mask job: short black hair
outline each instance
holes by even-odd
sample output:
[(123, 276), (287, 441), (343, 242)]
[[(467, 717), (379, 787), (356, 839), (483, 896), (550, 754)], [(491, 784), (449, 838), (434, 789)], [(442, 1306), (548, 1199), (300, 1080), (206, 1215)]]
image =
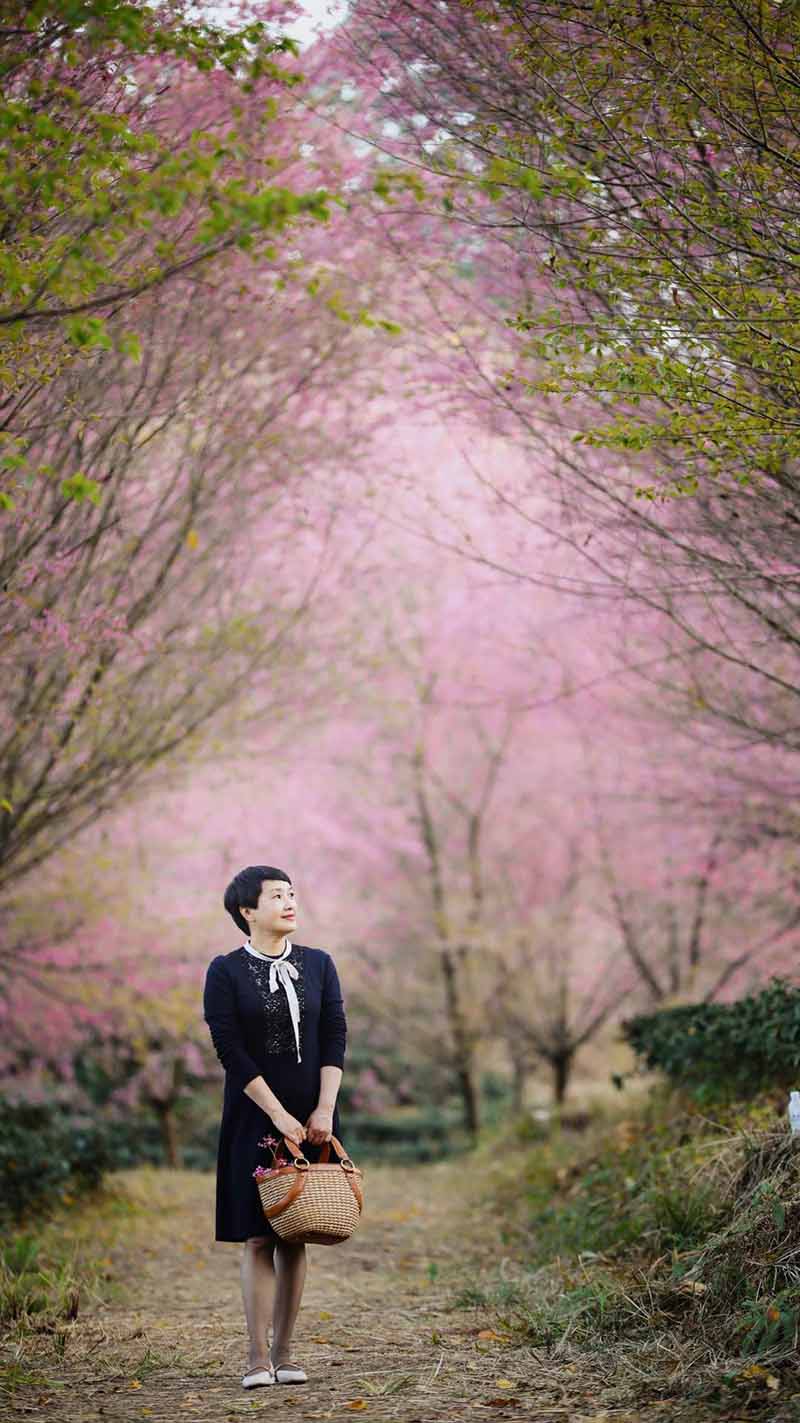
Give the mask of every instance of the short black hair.
[(241, 907), (257, 908), (264, 880), (276, 880), (293, 883), (287, 873), (277, 868), (263, 865), (245, 868), (236, 875), (227, 887), (224, 896), (224, 906), (238, 927), (249, 937), (250, 928), (246, 920), (240, 913)]

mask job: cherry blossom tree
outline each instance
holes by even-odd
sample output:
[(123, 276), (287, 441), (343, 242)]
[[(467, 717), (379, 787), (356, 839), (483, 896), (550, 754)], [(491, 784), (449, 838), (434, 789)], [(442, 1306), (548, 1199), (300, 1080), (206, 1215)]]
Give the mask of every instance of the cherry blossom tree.
[[(788, 308), (791, 230), (782, 207), (794, 124), (781, 98), (790, 90), (795, 14), (703, 8), (689, 20), (675, 7), (632, 7), (624, 24), (608, 6), (586, 15), (579, 7), (451, 4), (433, 9), (409, 0), (383, 11), (362, 0), (333, 42), (355, 93), (350, 121), (391, 176), (406, 167), (425, 188), (425, 220), (439, 231), (435, 258), (423, 266), (436, 317), (454, 343), (449, 377), (476, 418), (523, 441), (540, 474), (539, 483), (478, 473), (525, 527), (542, 523), (541, 480), (554, 486), (549, 526), (580, 558), (560, 587), (576, 597), (634, 598), (654, 615), (650, 623), (669, 660), (659, 677), (653, 657), (646, 678), (667, 687), (670, 719), (678, 711), (722, 745), (777, 750), (776, 771), (761, 784), (794, 785), (797, 607), (790, 353), (781, 349), (793, 318)], [(763, 798), (757, 813), (771, 834), (795, 835), (786, 795), (779, 788), (769, 812)], [(782, 114), (773, 150), (765, 150), (757, 113), (764, 102)], [(541, 569), (518, 562), (503, 565), (533, 589), (541, 584)], [(761, 205), (741, 206), (756, 166), (763, 174)], [(738, 65), (745, 51), (759, 80), (755, 88), (741, 88)], [(462, 553), (496, 568), (493, 551), (461, 540)]]
[[(300, 630), (344, 544), (334, 531), (343, 506), (338, 469), (354, 459), (371, 426), (364, 400), (373, 383), (373, 345), (394, 324), (380, 313), (391, 272), (347, 234), (348, 216), (342, 212), (332, 232), (298, 224), (295, 248), (272, 253), (269, 266), (258, 275), (249, 254), (217, 252), (215, 264), (171, 282), (169, 305), (151, 294), (126, 305), (125, 319), (144, 355), (136, 364), (123, 347), (97, 347), (17, 403), (17, 432), (34, 475), (20, 482), (4, 518), (0, 565), (5, 592), (4, 693), (0, 716), (0, 890), (31, 870), (149, 776), (159, 762), (191, 753), (210, 728), (250, 690), (250, 714), (278, 718), (303, 674), (308, 698), (323, 665), (303, 656)], [(290, 111), (272, 118), (270, 172), (311, 183), (322, 169), (339, 182), (351, 156)], [(212, 75), (191, 75), (158, 96), (165, 133), (187, 134), (203, 104), (213, 125), (223, 123), (233, 99)], [(264, 94), (256, 87), (238, 124), (255, 162)]]
[[(218, 26), (190, 16), (183, 4), (153, 7), (125, 0), (85, 0), (77, 5), (50, 0), (35, 7), (10, 3), (0, 33), (0, 63), (5, 95), (3, 144), (10, 181), (2, 250), (4, 279), (0, 326), (15, 339), (24, 327), (58, 324), (78, 348), (109, 344), (109, 331), (102, 319), (142, 292), (158, 287), (231, 248), (264, 249), (292, 216), (305, 211), (324, 214), (324, 196), (263, 182), (253, 145), (256, 106), (247, 97), (257, 95), (260, 111), (258, 139), (268, 141), (276, 103), (264, 101), (298, 78), (296, 68), (282, 62), (296, 47), (274, 31), (294, 7), (267, 3), (254, 10), (240, 9), (240, 27)], [(203, 121), (176, 131), (174, 120), (176, 77), (202, 102)]]

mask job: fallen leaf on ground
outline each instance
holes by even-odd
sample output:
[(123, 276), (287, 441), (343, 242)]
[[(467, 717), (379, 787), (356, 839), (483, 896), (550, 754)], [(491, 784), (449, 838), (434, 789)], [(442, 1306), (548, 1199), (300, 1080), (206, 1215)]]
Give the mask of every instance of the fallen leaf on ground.
[(739, 1381), (763, 1381), (765, 1387), (771, 1391), (777, 1391), (780, 1387), (780, 1379), (763, 1366), (754, 1363), (747, 1366), (735, 1376)]

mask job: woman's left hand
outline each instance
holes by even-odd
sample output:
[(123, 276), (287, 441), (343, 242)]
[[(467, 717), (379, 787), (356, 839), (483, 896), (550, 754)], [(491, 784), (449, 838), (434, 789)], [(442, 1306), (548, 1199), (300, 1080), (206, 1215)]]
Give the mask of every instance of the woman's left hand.
[(327, 1107), (317, 1106), (309, 1117), (306, 1124), (307, 1137), (310, 1143), (320, 1144), (331, 1139), (333, 1123), (333, 1110)]

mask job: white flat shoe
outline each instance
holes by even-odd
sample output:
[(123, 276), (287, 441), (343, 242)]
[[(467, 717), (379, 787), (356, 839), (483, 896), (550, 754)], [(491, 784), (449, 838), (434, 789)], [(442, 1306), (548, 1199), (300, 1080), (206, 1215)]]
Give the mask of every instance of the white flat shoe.
[(308, 1376), (304, 1369), (295, 1363), (287, 1363), (274, 1367), (274, 1372), (275, 1382), (282, 1384), (296, 1384), (308, 1382)]
[(260, 1366), (246, 1372), (242, 1379), (242, 1386), (245, 1388), (251, 1388), (275, 1384), (276, 1378), (274, 1369), (270, 1366)]

